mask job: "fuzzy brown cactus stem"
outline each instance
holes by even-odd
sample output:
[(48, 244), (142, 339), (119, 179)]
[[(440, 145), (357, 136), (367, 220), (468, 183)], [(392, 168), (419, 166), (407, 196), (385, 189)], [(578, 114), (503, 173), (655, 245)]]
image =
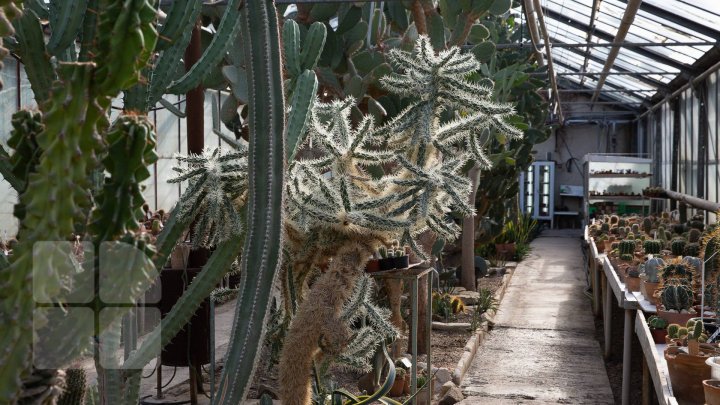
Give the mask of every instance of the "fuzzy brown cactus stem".
[(322, 353), (326, 355), (340, 354), (351, 338), (349, 327), (340, 319), (343, 306), (352, 294), (354, 286), (362, 274), (366, 263), (374, 248), (371, 244), (361, 243), (349, 243), (338, 250), (327, 270), (313, 285), (303, 305), (299, 307), (298, 311), (290, 326), (284, 346), (293, 350), (283, 350), (280, 362), (281, 397), (285, 405), (309, 405), (312, 397), (309, 373), (312, 368), (313, 361)]

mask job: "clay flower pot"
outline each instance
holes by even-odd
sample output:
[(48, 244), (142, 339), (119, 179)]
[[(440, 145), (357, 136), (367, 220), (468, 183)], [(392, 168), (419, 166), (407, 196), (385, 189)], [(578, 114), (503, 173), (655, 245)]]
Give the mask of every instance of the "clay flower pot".
[(625, 283), (627, 290), (632, 292), (636, 292), (640, 291), (640, 281), (641, 281), (639, 277), (632, 277), (628, 276), (626, 277), (625, 278)]
[(708, 405), (720, 405), (720, 380), (703, 380), (703, 386), (705, 398), (705, 403)]
[(643, 295), (648, 301), (654, 303), (656, 306), (658, 303), (654, 295), (655, 291), (659, 289), (659, 282), (655, 283), (649, 282), (642, 278), (640, 286), (640, 290)]
[(388, 396), (393, 397), (399, 397), (404, 395), (405, 391), (405, 387), (408, 375), (407, 374), (402, 378), (395, 378), (393, 385), (388, 393)]
[(379, 261), (378, 259), (370, 259), (367, 263), (365, 268), (365, 272), (367, 273), (371, 273), (376, 272), (380, 270)]
[(684, 401), (700, 404), (704, 403), (705, 398), (703, 388), (703, 380), (710, 380), (711, 372), (710, 366), (705, 363), (707, 356), (692, 356), (681, 351), (680, 347), (676, 346), (669, 346), (665, 349), (664, 356), (667, 364), (673, 391), (679, 402)]
[(666, 320), (669, 324), (673, 324), (673, 323), (681, 325), (681, 326), (686, 324), (688, 320), (698, 315), (695, 313), (684, 313), (668, 312), (661, 308), (660, 306), (657, 310), (657, 316), (661, 318)]
[(667, 330), (665, 329), (650, 329), (651, 334), (654, 342), (657, 344), (666, 344)]

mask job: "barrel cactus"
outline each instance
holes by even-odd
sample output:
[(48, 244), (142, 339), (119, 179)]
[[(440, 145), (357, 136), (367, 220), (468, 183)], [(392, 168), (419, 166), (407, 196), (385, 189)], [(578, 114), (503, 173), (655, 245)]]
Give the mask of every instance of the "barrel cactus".
[(676, 283), (685, 284), (690, 284), (693, 279), (694, 270), (690, 264), (680, 259), (676, 259), (665, 265), (661, 271), (661, 276), (663, 283), (668, 284)]
[(637, 235), (641, 234), (640, 233), (640, 225), (636, 223), (633, 223), (631, 227), (631, 232)]
[(679, 333), (681, 326), (678, 324), (669, 324), (667, 328), (668, 337), (672, 339), (676, 339), (679, 338)]
[(657, 240), (648, 240), (643, 243), (643, 248), (646, 254), (659, 254), (663, 246), (662, 245), (661, 241)]
[(622, 240), (619, 244), (619, 254), (621, 255), (626, 254), (630, 255), (634, 254), (636, 246), (635, 242), (636, 241), (628, 239), (624, 239), (626, 240)]
[(692, 256), (696, 257), (700, 256), (701, 249), (700, 248), (700, 244), (698, 243), (687, 243), (684, 248), (683, 253), (686, 256)]
[(602, 223), (600, 226), (600, 231), (605, 234), (609, 233), (610, 231), (610, 225), (607, 223)]
[(688, 231), (688, 241), (691, 243), (699, 243), (701, 235), (701, 231), (695, 228), (693, 228)]
[(623, 261), (632, 261), (634, 257), (632, 254), (620, 254), (619, 258)]
[(646, 234), (650, 234), (652, 230), (653, 226), (652, 220), (649, 217), (645, 217), (642, 222), (642, 226), (643, 230)]
[(692, 308), (693, 300), (693, 291), (688, 285), (680, 284), (671, 284), (664, 287), (661, 294), (661, 301), (665, 311), (675, 311), (679, 312), (684, 311), (688, 311)]
[(673, 255), (677, 256), (681, 256), (684, 254), (684, 250), (687, 243), (685, 239), (681, 238), (677, 238), (671, 241), (671, 251)]
[(63, 393), (58, 400), (58, 405), (85, 405), (85, 396), (87, 388), (86, 373), (84, 369), (68, 369), (66, 372), (66, 381)]

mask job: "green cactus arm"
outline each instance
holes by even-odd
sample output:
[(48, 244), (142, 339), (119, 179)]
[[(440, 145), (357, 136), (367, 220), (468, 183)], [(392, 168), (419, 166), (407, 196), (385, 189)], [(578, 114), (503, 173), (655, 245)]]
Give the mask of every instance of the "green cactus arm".
[(24, 182), (19, 179), (18, 177), (13, 174), (13, 168), (10, 162), (10, 158), (7, 152), (1, 144), (0, 147), (0, 174), (4, 180), (8, 182), (17, 192), (24, 189)]
[(50, 63), (50, 59), (45, 47), (44, 37), (39, 18), (35, 14), (32, 10), (25, 10), (23, 16), (14, 20), (13, 24), (15, 28), (19, 46), (19, 53), (21, 57), (37, 103), (42, 107), (43, 103), (49, 98), (49, 92), (55, 77), (54, 71)]
[(217, 284), (225, 275), (228, 269), (237, 256), (238, 246), (241, 242), (243, 236), (234, 236), (219, 245), (213, 253), (202, 271), (192, 282), (186, 291), (167, 315), (161, 322), (144, 340), (140, 348), (127, 359), (122, 367), (127, 370), (140, 369), (156, 356), (155, 348), (166, 345), (190, 319), (202, 301), (209, 296)]
[(146, 65), (154, 49), (157, 39), (157, 33), (155, 29), (156, 10), (153, 6), (155, 0), (113, 0), (101, 11), (98, 22), (97, 53), (95, 60), (99, 61), (96, 75), (98, 82), (95, 87), (98, 94), (114, 97), (117, 93), (134, 85), (140, 78), (140, 72)]
[(312, 69), (316, 66), (324, 47), (327, 35), (327, 29), (323, 23), (316, 22), (311, 25), (306, 36), (302, 51), (300, 55), (300, 59), (301, 69)]
[(187, 30), (180, 39), (171, 46), (163, 51), (158, 58), (151, 75), (151, 79), (149, 87), (148, 105), (152, 107), (161, 99), (181, 66), (178, 62), (182, 57), (191, 39), (192, 34), (192, 30)]
[(167, 91), (174, 94), (184, 94), (198, 86), (211, 70), (220, 62), (227, 52), (229, 46), (236, 38), (239, 31), (239, 24), (237, 22), (240, 11), (239, 10), (242, 0), (229, 0), (227, 6), (216, 33), (207, 49), (206, 49), (198, 62), (194, 64), (188, 72), (179, 79), (171, 83)]
[(47, 20), (50, 18), (47, 4), (42, 0), (24, 0), (24, 7), (33, 10), (38, 17), (42, 19)]
[(83, 23), (81, 35), (81, 45), (80, 49), (79, 60), (85, 62), (90, 60), (96, 51), (95, 46), (95, 36), (97, 31), (99, 0), (89, 0), (86, 9), (86, 14)]
[(77, 0), (73, 1), (61, 0), (51, 0), (49, 4), (49, 15), (51, 31), (51, 35), (47, 45), (47, 49), (52, 55), (57, 56), (73, 44), (77, 36), (81, 29), (86, 12), (88, 0)]
[(317, 78), (314, 72), (310, 70), (305, 70), (298, 78), (296, 83), (291, 102), (291, 108), (288, 119), (287, 130), (287, 142), (286, 146), (287, 150), (288, 162), (292, 162), (299, 148), (304, 141), (303, 135), (306, 134), (307, 123), (310, 116), (310, 111), (314, 102), (318, 88), (318, 83)]
[(246, 42), (245, 50), (250, 98), (248, 119), (250, 131), (249, 178), (249, 195), (247, 209), (247, 233), (241, 261), (242, 280), (233, 323), (232, 334), (218, 391), (218, 404), (237, 404), (244, 398), (250, 385), (265, 332), (265, 327), (270, 307), (270, 293), (280, 266), (283, 200), (284, 154), (283, 142), (285, 115), (280, 45), (275, 6), (272, 1), (254, 1), (246, 3), (241, 12), (242, 39)]
[(162, 26), (159, 33), (159, 39), (156, 47), (156, 51), (161, 51), (170, 47), (176, 43), (178, 38), (182, 37), (193, 28), (201, 10), (203, 2), (195, 0), (175, 0), (172, 5)]
[(292, 77), (296, 77), (301, 74), (300, 55), (300, 33), (298, 24), (293, 20), (287, 20), (283, 27), (283, 35), (282, 37), (284, 50), (285, 66)]

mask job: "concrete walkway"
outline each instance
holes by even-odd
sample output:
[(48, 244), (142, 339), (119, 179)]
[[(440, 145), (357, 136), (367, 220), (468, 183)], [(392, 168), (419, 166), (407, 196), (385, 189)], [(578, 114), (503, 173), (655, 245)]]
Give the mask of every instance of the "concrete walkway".
[(495, 327), (479, 350), (461, 387), (467, 398), (461, 404), (614, 404), (613, 398), (598, 342), (594, 338), (594, 326), (589, 299), (582, 293), (586, 286), (579, 231), (547, 230), (531, 244), (533, 248), (530, 257), (519, 264), (511, 280), (495, 320)]

